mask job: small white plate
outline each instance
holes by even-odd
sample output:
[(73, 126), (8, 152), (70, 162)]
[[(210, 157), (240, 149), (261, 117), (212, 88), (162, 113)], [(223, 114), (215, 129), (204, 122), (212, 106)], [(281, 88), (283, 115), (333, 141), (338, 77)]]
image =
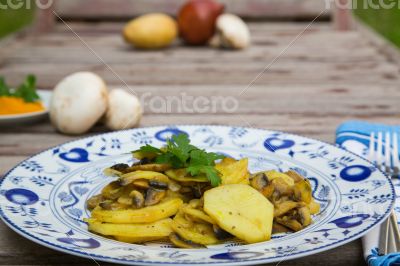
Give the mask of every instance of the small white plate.
[(52, 93), (51, 91), (41, 90), (37, 90), (38, 93), (44, 106), (45, 110), (36, 112), (27, 113), (11, 115), (0, 115), (0, 126), (7, 125), (13, 125), (26, 123), (30, 123), (38, 121), (44, 118), (48, 115), (49, 106)]

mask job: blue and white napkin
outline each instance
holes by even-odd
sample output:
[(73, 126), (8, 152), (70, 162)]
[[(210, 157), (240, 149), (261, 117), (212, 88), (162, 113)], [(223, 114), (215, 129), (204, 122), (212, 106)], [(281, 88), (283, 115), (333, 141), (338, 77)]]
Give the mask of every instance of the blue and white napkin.
[[(400, 136), (400, 126), (391, 126), (380, 124), (376, 124), (360, 121), (350, 121), (340, 125), (337, 130), (336, 135), (336, 143), (346, 149), (364, 157), (367, 157), (369, 148), (369, 137), (372, 132), (397, 132), (398, 136)], [(380, 256), (378, 248), (379, 236), (379, 225), (378, 227), (369, 232), (362, 240), (365, 259), (370, 266), (400, 266), (400, 253), (396, 253)], [(394, 180), (395, 186), (396, 194), (400, 196), (400, 180)], [(395, 204), (395, 209), (400, 209), (400, 199)], [(398, 217), (399, 220), (399, 212), (396, 212)]]

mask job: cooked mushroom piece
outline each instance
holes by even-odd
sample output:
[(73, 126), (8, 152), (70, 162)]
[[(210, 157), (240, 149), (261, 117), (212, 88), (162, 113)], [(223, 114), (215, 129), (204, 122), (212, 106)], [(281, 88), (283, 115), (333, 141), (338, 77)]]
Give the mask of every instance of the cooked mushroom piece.
[(310, 184), (308, 180), (305, 179), (301, 181), (296, 183), (294, 187), (294, 194), (295, 198), (299, 201), (306, 202), (304, 203), (308, 204), (311, 202), (312, 196), (312, 189)]
[(226, 231), (222, 229), (217, 225), (214, 224), (213, 227), (213, 231), (218, 240), (224, 240), (234, 237), (231, 234)]
[(272, 233), (275, 234), (290, 232), (291, 230), (288, 228), (276, 222), (274, 222), (273, 225), (272, 229)]
[(193, 194), (194, 198), (198, 199), (202, 197), (203, 193), (202, 187), (198, 184), (195, 184), (195, 185), (191, 187), (191, 190)]
[(295, 216), (297, 215), (296, 212), (294, 212), (290, 215), (285, 216), (281, 217), (277, 217), (275, 221), (291, 229), (296, 232), (302, 229), (303, 229), (303, 227), (301, 223), (296, 220)]
[(136, 190), (134, 190), (130, 192), (129, 196), (131, 197), (132, 201), (132, 205), (136, 208), (142, 208), (144, 205), (145, 200), (143, 194)]
[(182, 186), (175, 181), (173, 181), (172, 178), (168, 184), (168, 187), (171, 191), (176, 192), (178, 192), (181, 188)]
[(304, 227), (305, 227), (311, 224), (312, 221), (310, 211), (308, 207), (305, 206), (298, 209), (298, 216), (299, 220)]
[(163, 182), (161, 181), (155, 180), (151, 180), (147, 183), (149, 183), (149, 187), (150, 186), (157, 189), (167, 190), (168, 188), (168, 183)]
[(279, 217), (285, 214), (291, 210), (294, 209), (299, 206), (299, 204), (298, 202), (290, 201), (285, 201), (281, 202), (278, 202), (274, 204), (274, 217)]
[(269, 182), (267, 175), (264, 173), (258, 173), (254, 175), (253, 175), (250, 181), (251, 186), (261, 192), (265, 197), (270, 198), (272, 195), (274, 191), (274, 187), (271, 182)]
[(281, 178), (275, 178), (272, 182), (274, 189), (273, 195), (274, 201), (283, 196), (291, 196), (293, 193), (293, 188), (290, 186), (289, 186), (287, 182), (286, 182)]
[(160, 202), (166, 195), (166, 190), (164, 190), (156, 189), (151, 187), (146, 191), (145, 206), (151, 206), (156, 204)]
[(182, 238), (177, 234), (175, 233), (171, 233), (169, 237), (170, 241), (177, 247), (182, 248), (204, 248), (204, 246), (198, 244), (188, 240), (186, 240)]
[(99, 195), (95, 195), (88, 199), (87, 202), (87, 207), (90, 211), (91, 210), (98, 206), (100, 202), (102, 202), (104, 200), (102, 195), (100, 193)]
[(118, 164), (116, 164), (110, 167), (111, 169), (121, 172), (125, 172), (123, 171), (129, 167), (129, 165), (128, 164), (120, 163)]

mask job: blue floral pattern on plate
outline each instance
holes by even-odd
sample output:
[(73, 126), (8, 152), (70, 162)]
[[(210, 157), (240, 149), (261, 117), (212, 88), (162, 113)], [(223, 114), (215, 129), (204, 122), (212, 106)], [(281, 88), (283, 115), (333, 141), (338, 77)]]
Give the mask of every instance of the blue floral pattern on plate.
[[(0, 183), (0, 214), (4, 222), (14, 230), (29, 239), (50, 248), (76, 255), (115, 263), (148, 265), (153, 264), (165, 265), (214, 264), (220, 265), (269, 263), (308, 255), (327, 250), (343, 244), (362, 236), (386, 217), (392, 208), (395, 196), (392, 184), (388, 178), (371, 164), (356, 155), (322, 142), (285, 133), (256, 129), (219, 126), (183, 126), (176, 126), (143, 128), (104, 134), (67, 143), (50, 149), (28, 159), (12, 169)], [(87, 231), (87, 226), (82, 220), (90, 215), (85, 206), (85, 201), (91, 196), (99, 192), (104, 185), (110, 182), (110, 178), (103, 175), (103, 169), (118, 162), (132, 163), (132, 159), (128, 152), (148, 143), (157, 146), (163, 146), (167, 138), (178, 133), (188, 134), (195, 145), (236, 158), (248, 157), (251, 172), (268, 169), (276, 169), (282, 171), (292, 169), (307, 177), (312, 185), (314, 198), (321, 204), (321, 212), (314, 217), (314, 224), (297, 233), (275, 235), (271, 241), (249, 245), (238, 242), (232, 242), (211, 246), (207, 249), (193, 250), (174, 249), (169, 243), (150, 242), (143, 245), (135, 245), (123, 243), (98, 236)]]

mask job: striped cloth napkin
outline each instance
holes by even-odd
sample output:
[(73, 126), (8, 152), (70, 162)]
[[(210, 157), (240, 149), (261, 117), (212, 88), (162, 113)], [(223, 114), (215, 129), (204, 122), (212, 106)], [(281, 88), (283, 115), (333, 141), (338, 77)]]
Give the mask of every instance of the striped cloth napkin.
[[(380, 124), (376, 124), (360, 121), (348, 121), (339, 126), (336, 133), (336, 143), (342, 147), (359, 155), (367, 158), (369, 147), (369, 137), (372, 132), (397, 132), (400, 137), (400, 126), (391, 126)], [(365, 259), (370, 266), (400, 266), (400, 253), (394, 253), (386, 255), (380, 255), (378, 250), (379, 234), (379, 225), (362, 238), (362, 240)], [(400, 196), (400, 179), (393, 181), (395, 188), (396, 194)], [(398, 219), (400, 214), (400, 202), (399, 197), (395, 204), (395, 208)]]

